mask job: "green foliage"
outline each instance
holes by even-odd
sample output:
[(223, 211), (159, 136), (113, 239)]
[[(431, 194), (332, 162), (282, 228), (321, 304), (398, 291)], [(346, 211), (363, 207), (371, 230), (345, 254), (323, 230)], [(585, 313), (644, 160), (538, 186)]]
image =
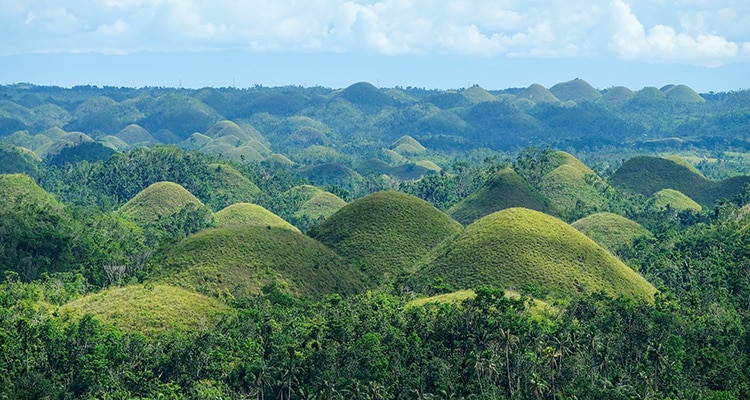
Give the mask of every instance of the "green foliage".
[(428, 203), (415, 197), (397, 192), (390, 191), (376, 193), (362, 198), (345, 206), (321, 224), (312, 228), (308, 234), (330, 247), (352, 264), (362, 269), (372, 281), (380, 283), (387, 279), (395, 277), (409, 270), (430, 250), (455, 233), (460, 229), (460, 225)]
[(608, 212), (602, 212), (585, 217), (574, 222), (571, 225), (601, 246), (614, 253), (617, 249), (630, 244), (639, 239), (652, 239), (653, 235), (645, 228), (641, 225), (631, 220), (616, 214)]
[(626, 295), (649, 300), (655, 293), (654, 287), (639, 275), (584, 235), (562, 221), (536, 211), (519, 208), (513, 208), (497, 212), (476, 221), (450, 240), (441, 245), (415, 274), (408, 279), (407, 286), (424, 291), (426, 283), (438, 277), (456, 289), (472, 288), (485, 284), (520, 291), (525, 284), (531, 283), (540, 287), (545, 299), (564, 299), (574, 297), (576, 293), (606, 291), (613, 295)]
[(499, 171), (492, 175), (484, 185), (448, 210), (451, 216), (463, 224), (468, 224), (494, 212), (513, 207), (523, 207), (542, 211), (548, 208), (546, 203), (542, 196), (511, 169), (507, 168)]
[(315, 296), (332, 293), (354, 293), (366, 287), (363, 276), (359, 270), (350, 266), (347, 262), (322, 244), (294, 230), (265, 226), (239, 225), (206, 230), (186, 238), (176, 245), (168, 249), (154, 261), (159, 281), (194, 289), (202, 293), (224, 296), (228, 293), (235, 296), (257, 294), (264, 285), (275, 282), (285, 285), (288, 291), (296, 295)]
[(282, 228), (298, 231), (298, 229), (275, 214), (258, 205), (247, 203), (236, 203), (221, 210), (214, 214), (214, 220), (217, 227), (225, 227), (239, 225), (247, 225), (263, 227)]
[(183, 289), (164, 285), (150, 285), (132, 285), (107, 289), (81, 297), (62, 306), (57, 312), (64, 319), (76, 320), (85, 315), (90, 315), (105, 324), (114, 326), (121, 332), (139, 333), (154, 335), (165, 331), (211, 329), (217, 322), (221, 314), (229, 311), (229, 307), (216, 299)]
[(660, 209), (664, 209), (671, 208), (680, 211), (687, 210), (691, 210), (699, 213), (702, 209), (701, 205), (697, 203), (683, 193), (673, 189), (663, 189), (651, 195), (654, 202), (654, 206)]

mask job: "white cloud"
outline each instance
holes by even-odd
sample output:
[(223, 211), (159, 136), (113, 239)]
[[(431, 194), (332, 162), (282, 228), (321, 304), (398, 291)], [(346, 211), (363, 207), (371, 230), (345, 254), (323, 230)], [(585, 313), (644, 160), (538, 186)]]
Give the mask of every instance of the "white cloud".
[[(609, 5), (586, 0), (308, 0), (304, 2), (285, 0), (40, 0), (29, 2), (0, 0), (0, 32), (6, 39), (0, 45), (0, 53), (89, 50), (126, 53), (147, 50), (251, 49), (261, 51), (316, 51), (383, 54), (455, 54), (488, 57), (506, 56), (521, 57), (606, 57), (612, 49), (622, 59), (709, 63), (730, 60), (748, 52), (744, 45), (750, 36), (750, 5), (731, 0), (722, 1), (683, 0), (675, 4), (664, 2), (641, 2), (637, 5), (650, 11), (648, 18), (640, 18), (624, 0), (615, 0)], [(655, 22), (643, 27), (646, 20)]]
[(722, 36), (706, 32), (703, 20), (699, 18), (696, 23), (683, 23), (689, 32), (676, 32), (673, 27), (659, 24), (646, 30), (643, 25), (633, 13), (630, 6), (622, 0), (614, 0), (610, 6), (614, 28), (610, 46), (621, 58), (628, 60), (659, 61), (676, 61), (698, 63), (708, 65), (720, 65), (723, 61), (735, 58), (738, 54), (738, 45)]

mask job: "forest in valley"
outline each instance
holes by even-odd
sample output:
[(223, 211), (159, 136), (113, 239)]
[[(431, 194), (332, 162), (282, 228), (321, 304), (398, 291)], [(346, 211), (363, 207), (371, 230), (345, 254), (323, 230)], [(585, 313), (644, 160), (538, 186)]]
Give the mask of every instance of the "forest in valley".
[(339, 90), (320, 87), (184, 88), (60, 87), (19, 84), (0, 86), (0, 399), (745, 399), (750, 392), (750, 91), (697, 93), (687, 86), (594, 88), (580, 78), (545, 88), (537, 83), (525, 88), (436, 90), (410, 87), (378, 88), (364, 81)]

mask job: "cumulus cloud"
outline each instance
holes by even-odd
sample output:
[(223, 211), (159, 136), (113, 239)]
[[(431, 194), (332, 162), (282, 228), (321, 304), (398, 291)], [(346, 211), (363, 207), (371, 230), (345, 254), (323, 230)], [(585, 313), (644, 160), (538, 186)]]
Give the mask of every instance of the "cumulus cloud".
[(683, 19), (683, 26), (686, 32), (677, 32), (673, 27), (660, 24), (655, 25), (647, 30), (632, 11), (630, 5), (622, 0), (614, 0), (610, 6), (614, 29), (610, 45), (621, 58), (628, 60), (663, 61), (681, 61), (699, 63), (707, 65), (720, 65), (722, 61), (736, 58), (739, 52), (739, 46), (734, 42), (722, 36), (707, 32), (704, 19), (700, 17), (694, 20)]
[(614, 0), (609, 6), (586, 0), (373, 0), (310, 0), (303, 2), (283, 0), (41, 0), (30, 2), (0, 0), (0, 32), (6, 39), (0, 45), (0, 53), (63, 51), (135, 52), (140, 51), (227, 49), (248, 49), (258, 51), (314, 51), (383, 54), (454, 54), (487, 57), (586, 57), (606, 56), (612, 49), (620, 58), (710, 62), (732, 59), (748, 52), (745, 44), (750, 33), (750, 7), (730, 0), (724, 6), (717, 1), (684, 0), (677, 6), (653, 3), (652, 20), (665, 13), (671, 22), (653, 23), (647, 29), (625, 0)]

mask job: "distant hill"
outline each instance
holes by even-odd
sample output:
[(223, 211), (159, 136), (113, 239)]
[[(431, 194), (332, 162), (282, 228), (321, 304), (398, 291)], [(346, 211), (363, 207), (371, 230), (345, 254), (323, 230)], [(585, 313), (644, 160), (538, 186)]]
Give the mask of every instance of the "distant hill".
[(150, 144), (156, 142), (155, 138), (145, 129), (139, 125), (135, 124), (130, 124), (117, 133), (115, 136), (130, 146), (141, 144)]
[(734, 177), (718, 182), (709, 180), (685, 166), (663, 158), (644, 156), (638, 156), (627, 160), (610, 178), (610, 182), (616, 186), (627, 187), (639, 193), (650, 196), (662, 189), (673, 189), (681, 192), (703, 206), (711, 206), (719, 199), (732, 197), (743, 189), (744, 185), (750, 182), (750, 177), (744, 176)]
[(547, 206), (543, 197), (527, 183), (517, 173), (510, 169), (504, 169), (497, 172), (492, 176), (481, 187), (448, 210), (448, 214), (461, 223), (467, 224), (492, 213), (506, 208), (521, 207), (542, 211), (547, 210)]
[(691, 88), (685, 85), (671, 85), (668, 87), (662, 89), (666, 97), (676, 102), (685, 103), (699, 103), (707, 101)]
[(392, 144), (391, 144), (390, 148), (398, 153), (420, 153), (425, 151), (426, 149), (421, 143), (412, 137), (408, 135), (404, 135)]
[(160, 269), (157, 280), (215, 295), (230, 293), (236, 296), (259, 294), (263, 286), (273, 283), (293, 294), (305, 296), (318, 296), (335, 293), (350, 294), (363, 290), (366, 286), (364, 277), (358, 268), (353, 268), (342, 258), (319, 242), (294, 230), (283, 228), (239, 225), (205, 230), (186, 238), (158, 258)]
[(122, 287), (114, 287), (76, 299), (60, 307), (57, 312), (67, 318), (76, 319), (88, 314), (108, 325), (116, 326), (118, 330), (127, 333), (141, 333), (149, 335), (172, 331), (195, 331), (213, 326), (219, 319), (221, 314), (230, 312), (230, 307), (217, 299), (205, 296), (185, 289), (164, 285), (134, 285)]
[(625, 217), (613, 213), (605, 212), (590, 215), (570, 224), (575, 228), (609, 251), (615, 251), (621, 246), (633, 243), (633, 241), (639, 238), (648, 238), (653, 236), (645, 227)]
[(155, 222), (160, 219), (174, 215), (178, 213), (190, 205), (196, 207), (202, 207), (203, 203), (183, 187), (176, 183), (163, 181), (155, 183), (147, 187), (126, 203), (118, 210), (118, 213), (140, 224), (149, 224)]
[(374, 282), (382, 282), (384, 278), (397, 276), (408, 270), (434, 247), (461, 229), (458, 223), (425, 201), (403, 193), (388, 191), (366, 196), (345, 206), (321, 224), (312, 228), (309, 234), (334, 250), (352, 264), (362, 269)]
[(381, 92), (381, 91), (371, 84), (366, 82), (358, 82), (344, 89), (339, 96), (356, 105), (374, 107), (382, 107), (392, 105), (396, 103), (395, 99)]
[(594, 101), (601, 97), (602, 95), (586, 81), (581, 79), (575, 79), (570, 81), (559, 83), (551, 87), (548, 91), (551, 93), (561, 101), (575, 101), (573, 102)]
[(528, 99), (536, 103), (556, 103), (561, 101), (547, 89), (541, 85), (537, 84), (533, 84), (525, 89), (517, 95), (517, 98), (522, 99)]
[(606, 89), (599, 100), (599, 101), (608, 103), (613, 104), (624, 104), (631, 100), (635, 96), (635, 92), (628, 88), (623, 86), (617, 86), (610, 88)]
[(698, 212), (702, 211), (702, 206), (684, 194), (674, 189), (662, 189), (652, 195), (656, 208), (663, 209), (669, 208), (681, 211), (684, 210), (692, 210)]
[(486, 90), (478, 85), (475, 85), (461, 91), (462, 95), (473, 104), (481, 103), (482, 102), (495, 101), (498, 99)]
[(299, 232), (298, 229), (277, 215), (258, 205), (249, 203), (236, 203), (225, 208), (219, 211), (214, 214), (214, 220), (217, 227), (225, 227), (239, 225), (245, 225), (276, 228), (284, 228)]
[(32, 176), (35, 176), (38, 172), (41, 165), (41, 159), (28, 149), (23, 148), (0, 142), (0, 160), (3, 160), (0, 164), (0, 174), (20, 173)]
[(417, 290), (425, 290), (437, 279), (456, 290), (488, 285), (517, 290), (533, 287), (546, 299), (566, 299), (574, 297), (577, 293), (594, 292), (603, 290), (613, 295), (626, 295), (653, 301), (654, 287), (639, 275), (590, 239), (567, 224), (555, 218), (537, 211), (520, 208), (513, 208), (497, 212), (483, 218), (466, 227), (463, 231), (441, 245), (415, 274), (406, 283)]
[(597, 210), (602, 208), (605, 203), (603, 192), (606, 183), (587, 166), (569, 153), (558, 151), (553, 154), (558, 166), (543, 176), (539, 185), (539, 191), (548, 201), (551, 210), (555, 215), (566, 216), (576, 212), (577, 207), (587, 210)]

